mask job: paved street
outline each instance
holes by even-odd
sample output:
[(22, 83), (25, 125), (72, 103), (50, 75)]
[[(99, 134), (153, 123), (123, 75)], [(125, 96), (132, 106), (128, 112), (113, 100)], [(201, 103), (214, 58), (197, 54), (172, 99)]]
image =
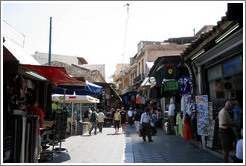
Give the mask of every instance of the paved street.
[(114, 134), (114, 128), (104, 128), (102, 133), (98, 133), (97, 135), (91, 134), (93, 135), (86, 134), (82, 136), (73, 136), (66, 139), (62, 144), (62, 148), (66, 148), (68, 152), (64, 151), (60, 153), (55, 153), (53, 160), (48, 159), (40, 161), (43, 163), (77, 163), (81, 164), (92, 163), (221, 163), (222, 159), (222, 156), (213, 154), (196, 147), (186, 142), (182, 139), (176, 136), (170, 135), (165, 135), (163, 131), (159, 129), (156, 136), (153, 136), (154, 142), (143, 142), (141, 137), (138, 136), (134, 128), (127, 126), (126, 131), (126, 135), (121, 133), (117, 135)]

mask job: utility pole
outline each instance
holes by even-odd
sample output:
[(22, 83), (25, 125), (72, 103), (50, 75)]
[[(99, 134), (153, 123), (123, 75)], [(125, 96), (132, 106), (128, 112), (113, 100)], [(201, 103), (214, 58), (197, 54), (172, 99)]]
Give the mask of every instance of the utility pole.
[(52, 30), (52, 17), (50, 17), (50, 28), (49, 33), (50, 31), (49, 36), (49, 54), (48, 61), (48, 65), (51, 65), (51, 44)]

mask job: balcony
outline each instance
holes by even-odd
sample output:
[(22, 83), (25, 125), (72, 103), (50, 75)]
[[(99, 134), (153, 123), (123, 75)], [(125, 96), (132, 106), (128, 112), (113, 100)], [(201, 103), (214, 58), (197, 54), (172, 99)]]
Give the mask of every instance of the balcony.
[(145, 75), (143, 74), (138, 75), (135, 79), (134, 77), (134, 80), (133, 85), (134, 83), (134, 85), (138, 83), (142, 83), (140, 82), (143, 81), (145, 77)]
[(128, 85), (126, 88), (125, 86), (125, 90), (124, 88), (121, 92), (122, 95), (127, 93), (128, 92), (132, 91), (131, 90), (131, 89)]

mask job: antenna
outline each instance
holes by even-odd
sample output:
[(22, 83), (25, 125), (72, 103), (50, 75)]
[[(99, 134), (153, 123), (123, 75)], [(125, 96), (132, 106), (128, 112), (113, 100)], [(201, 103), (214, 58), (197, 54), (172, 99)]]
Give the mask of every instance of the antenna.
[(125, 75), (123, 71), (123, 64), (125, 51), (126, 37), (127, 28), (129, 17), (129, 8), (130, 4), (128, 2), (125, 6), (124, 4), (124, 8), (126, 5), (127, 9), (127, 13), (126, 24), (125, 30), (124, 41), (123, 47), (122, 60), (122, 68), (120, 73), (123, 77)]

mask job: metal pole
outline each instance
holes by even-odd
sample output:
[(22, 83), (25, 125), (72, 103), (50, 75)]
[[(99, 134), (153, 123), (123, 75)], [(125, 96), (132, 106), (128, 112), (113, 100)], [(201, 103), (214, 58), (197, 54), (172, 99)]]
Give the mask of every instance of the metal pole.
[(72, 101), (72, 109), (71, 122), (71, 135), (72, 137), (72, 133), (73, 129), (72, 131), (73, 123), (73, 115), (74, 103)]
[(52, 30), (52, 17), (50, 17), (50, 28), (49, 33), (50, 31), (49, 36), (49, 54), (48, 61), (48, 65), (51, 65), (51, 44)]

